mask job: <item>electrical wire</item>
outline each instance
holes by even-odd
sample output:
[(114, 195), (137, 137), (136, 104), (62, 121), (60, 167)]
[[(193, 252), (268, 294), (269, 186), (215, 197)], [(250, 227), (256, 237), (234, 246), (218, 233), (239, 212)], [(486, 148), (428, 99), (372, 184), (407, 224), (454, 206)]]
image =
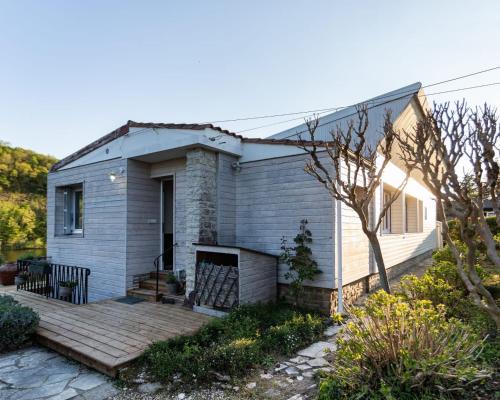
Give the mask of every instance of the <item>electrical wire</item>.
[[(395, 97), (390, 100), (367, 107), (369, 109), (406, 97), (415, 92), (415, 90), (396, 93), (390, 96), (381, 96), (368, 101), (354, 104), (343, 108), (343, 109), (363, 104), (367, 104), (383, 98), (399, 95), (399, 97)], [(486, 84), (471, 86), (431, 93), (419, 95), (416, 97), (425, 97), (455, 92), (500, 85), (500, 82), (492, 82)], [(274, 126), (299, 119), (303, 119), (309, 117), (314, 117), (315, 113), (310, 115), (301, 117), (260, 126), (238, 131), (235, 133), (239, 134), (272, 126)], [(323, 124), (318, 125), (318, 127), (335, 122), (355, 114), (354, 112), (353, 114), (346, 115)], [(279, 139), (285, 139), (306, 132), (302, 131)], [(423, 86), (421, 87), (423, 88), (437, 85), (435, 84)]]
[[(302, 111), (284, 113), (245, 117), (221, 120), (210, 121), (205, 123), (215, 124), (232, 122), (245, 121), (259, 119), (265, 119), (278, 117), (295, 115), (304, 114), (308, 114), (327, 111), (336, 111), (350, 106), (340, 106), (336, 107), (332, 107), (317, 109)], [(423, 86), (421, 88), (426, 88), (435, 86), (470, 77), (500, 69), (500, 66), (496, 66), (491, 68), (486, 69), (455, 77), (448, 79)], [(403, 92), (393, 93), (394, 94), (380, 96), (373, 99), (373, 100), (382, 99), (382, 98), (396, 96)]]

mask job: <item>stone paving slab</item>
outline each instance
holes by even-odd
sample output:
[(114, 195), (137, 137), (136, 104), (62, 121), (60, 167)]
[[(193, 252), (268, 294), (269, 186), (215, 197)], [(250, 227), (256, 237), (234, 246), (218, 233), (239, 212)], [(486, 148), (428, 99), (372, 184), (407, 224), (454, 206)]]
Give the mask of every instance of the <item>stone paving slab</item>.
[(50, 350), (37, 346), (34, 346), (6, 354), (0, 355), (0, 400), (61, 400), (74, 399), (103, 400), (116, 394), (117, 390), (107, 377), (84, 366), (68, 359)]

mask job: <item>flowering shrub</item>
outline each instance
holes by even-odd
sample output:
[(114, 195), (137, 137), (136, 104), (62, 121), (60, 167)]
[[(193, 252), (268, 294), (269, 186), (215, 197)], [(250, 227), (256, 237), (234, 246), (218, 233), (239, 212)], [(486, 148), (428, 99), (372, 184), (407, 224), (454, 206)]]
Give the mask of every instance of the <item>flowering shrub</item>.
[[(467, 323), (481, 336), (485, 336), (492, 326), (492, 322), (487, 314), (481, 309), (474, 304), (472, 300), (468, 297), (468, 293), (457, 274), (455, 265), (447, 261), (440, 261), (435, 264), (420, 278), (413, 275), (404, 276), (401, 280), (401, 289), (399, 294), (408, 302), (413, 302), (419, 300), (430, 300), (434, 306), (444, 305), (446, 316), (459, 319)], [(478, 273), (483, 276), (486, 275), (483, 269), (478, 267)]]
[(264, 340), (264, 343), (267, 350), (275, 349), (280, 353), (286, 355), (290, 355), (301, 348), (306, 346), (313, 341), (317, 340), (321, 335), (324, 329), (324, 324), (322, 320), (309, 314), (295, 314), (292, 318), (279, 325), (271, 326), (268, 331)]
[(352, 308), (349, 312), (351, 319), (346, 325), (343, 338), (339, 339), (334, 368), (335, 372), (321, 382), (319, 399), (324, 400), (333, 398), (348, 399), (375, 399), (379, 398), (392, 399), (408, 398), (407, 394), (427, 394), (458, 390), (467, 384), (487, 376), (486, 372), (476, 368), (474, 361), (481, 351), (482, 342), (468, 326), (456, 319), (447, 319), (444, 305), (434, 306), (430, 300), (417, 300), (413, 302), (406, 302), (403, 298), (380, 291), (369, 297), (364, 308)]

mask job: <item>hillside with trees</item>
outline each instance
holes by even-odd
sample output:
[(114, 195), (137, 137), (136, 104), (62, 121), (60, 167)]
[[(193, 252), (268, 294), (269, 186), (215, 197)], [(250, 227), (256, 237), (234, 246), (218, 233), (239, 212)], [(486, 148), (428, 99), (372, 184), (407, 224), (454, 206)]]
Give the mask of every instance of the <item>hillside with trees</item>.
[(47, 174), (52, 164), (56, 162), (56, 158), (17, 147), (12, 147), (4, 142), (0, 142), (0, 249), (11, 248), (43, 247), (45, 243), (46, 219), (46, 184)]

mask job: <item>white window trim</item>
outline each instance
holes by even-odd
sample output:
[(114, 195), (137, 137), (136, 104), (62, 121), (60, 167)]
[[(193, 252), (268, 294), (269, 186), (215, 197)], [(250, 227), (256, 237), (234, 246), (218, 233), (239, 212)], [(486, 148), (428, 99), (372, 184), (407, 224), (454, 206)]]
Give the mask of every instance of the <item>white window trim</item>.
[[(392, 232), (392, 217), (391, 213), (392, 205), (387, 210), (383, 220), (382, 227), (382, 234), (391, 234)], [(386, 202), (386, 193), (388, 193), (390, 198), (390, 193), (389, 193), (384, 190), (382, 192), (382, 203), (381, 207), (383, 208), (385, 206)]]

